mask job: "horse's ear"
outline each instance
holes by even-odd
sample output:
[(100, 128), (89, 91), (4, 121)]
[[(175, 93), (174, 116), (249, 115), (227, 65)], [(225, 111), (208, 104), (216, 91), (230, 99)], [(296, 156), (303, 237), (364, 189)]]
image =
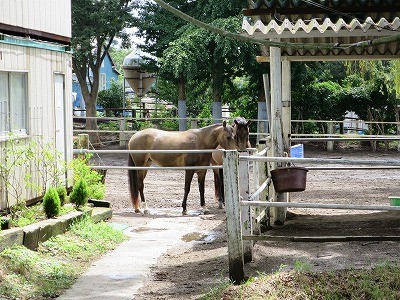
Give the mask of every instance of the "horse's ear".
[(235, 118), (234, 120), (234, 124), (237, 125), (238, 125), (238, 122)]
[(225, 119), (223, 122), (223, 127), (225, 128), (227, 124)]
[(251, 123), (251, 120), (249, 120), (250, 121), (247, 121), (246, 125), (248, 128)]

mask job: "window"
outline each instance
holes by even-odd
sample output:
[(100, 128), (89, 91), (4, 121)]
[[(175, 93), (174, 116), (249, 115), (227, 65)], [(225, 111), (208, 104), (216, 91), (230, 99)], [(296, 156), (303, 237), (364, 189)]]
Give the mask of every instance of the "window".
[(100, 92), (101, 90), (105, 90), (106, 88), (106, 74), (104, 73), (100, 73), (100, 81), (99, 88)]
[(15, 134), (26, 134), (26, 123), (27, 95), (27, 77), (26, 73), (10, 72), (0, 72), (0, 137), (4, 136), (11, 132)]

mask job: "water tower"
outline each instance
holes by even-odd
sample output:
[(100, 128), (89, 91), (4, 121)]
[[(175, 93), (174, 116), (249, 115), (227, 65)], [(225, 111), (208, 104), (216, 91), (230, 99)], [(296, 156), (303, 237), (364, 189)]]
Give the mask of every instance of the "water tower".
[(149, 73), (140, 66), (146, 60), (138, 55), (137, 51), (133, 51), (127, 55), (124, 60), (122, 67), (124, 70), (124, 78), (138, 96), (140, 98), (149, 91), (151, 86), (156, 79), (155, 73)]
[[(149, 91), (157, 76), (153, 73), (149, 73), (144, 70), (141, 65), (146, 61), (139, 55), (137, 50), (134, 50), (124, 58), (123, 64), (124, 78), (128, 83), (134, 91), (139, 98), (140, 99)], [(125, 107), (125, 100), (124, 105)]]

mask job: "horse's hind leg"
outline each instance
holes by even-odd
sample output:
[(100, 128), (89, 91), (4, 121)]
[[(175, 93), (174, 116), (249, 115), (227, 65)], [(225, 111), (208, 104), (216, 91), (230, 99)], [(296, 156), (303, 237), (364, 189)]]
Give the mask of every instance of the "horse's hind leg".
[(224, 180), (223, 169), (220, 169), (219, 172), (220, 181), (218, 182), (220, 183), (219, 190), (219, 199), (220, 207), (218, 208), (223, 208), (225, 205), (224, 186)]
[(143, 171), (139, 171), (138, 174), (139, 179), (138, 182), (138, 189), (140, 194), (143, 211), (144, 214), (148, 214), (150, 213), (148, 209), (147, 203), (144, 196), (144, 180), (147, 174), (147, 171), (145, 170)]
[(217, 169), (213, 169), (214, 181), (214, 191), (215, 199), (218, 203), (219, 202), (219, 208), (223, 208), (221, 207), (220, 198), (220, 185), (219, 170)]
[(207, 170), (202, 170), (197, 173), (198, 179), (198, 183), (200, 195), (200, 203), (203, 210), (203, 213), (206, 213), (205, 196), (204, 198), (205, 190), (205, 179)]
[(184, 198), (182, 204), (183, 211), (182, 212), (183, 215), (187, 215), (187, 200), (191, 185), (192, 180), (194, 175), (194, 171), (192, 170), (186, 170), (185, 175), (185, 181)]

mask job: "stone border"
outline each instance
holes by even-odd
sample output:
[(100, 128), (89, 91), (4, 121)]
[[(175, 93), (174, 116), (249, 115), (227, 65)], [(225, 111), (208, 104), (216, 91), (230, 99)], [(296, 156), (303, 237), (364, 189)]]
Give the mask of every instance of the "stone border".
[(22, 245), (32, 250), (36, 250), (40, 242), (44, 242), (54, 236), (66, 232), (73, 222), (82, 218), (85, 216), (90, 216), (95, 223), (112, 218), (112, 210), (109, 208), (99, 207), (95, 207), (84, 212), (80, 211), (73, 211), (67, 214), (58, 217), (41, 221), (21, 228), (13, 228), (0, 231), (0, 251), (2, 251), (6, 248), (15, 245)]

